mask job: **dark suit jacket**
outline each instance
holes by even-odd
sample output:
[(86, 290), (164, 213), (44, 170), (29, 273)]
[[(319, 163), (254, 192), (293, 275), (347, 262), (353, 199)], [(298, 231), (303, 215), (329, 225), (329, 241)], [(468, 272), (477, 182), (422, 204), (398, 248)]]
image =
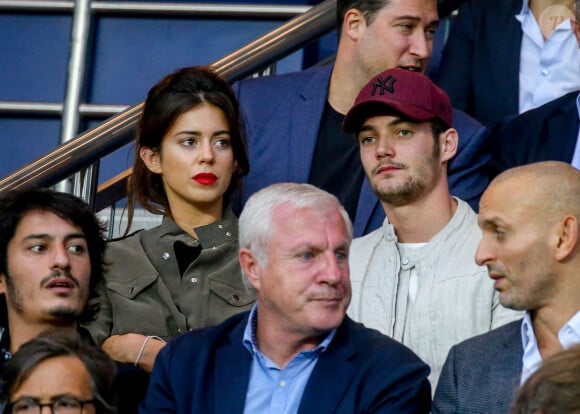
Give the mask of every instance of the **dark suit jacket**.
[(517, 114), (519, 110), (519, 73), (521, 44), (523, 35), (520, 22), (514, 17), (522, 8), (522, 0), (467, 0), (459, 9), (459, 15), (455, 19), (443, 52), (438, 71), (433, 77), (439, 86), (447, 92), (454, 106), (466, 112), (485, 124), (512, 114)]
[(452, 347), (443, 368), (434, 397), (433, 414), (481, 414), (485, 413), (502, 414), (509, 413), (516, 394), (521, 376), (523, 351), (521, 337), (521, 319), (510, 323), (487, 333), (472, 338)]
[[(233, 85), (247, 124), (250, 173), (244, 180), (241, 199), (242, 206), (251, 194), (268, 185), (279, 182), (308, 182), (320, 124), (326, 102), (332, 66), (328, 65), (284, 75), (245, 80)], [(480, 196), (488, 184), (486, 165), (490, 158), (488, 143), (488, 131), (476, 121), (460, 111), (453, 110), (454, 127), (459, 131), (459, 147), (456, 155), (448, 165), (450, 193), (466, 201), (477, 211)], [(382, 225), (386, 214), (365, 178), (362, 186), (354, 226), (356, 237), (366, 234)], [(239, 211), (241, 207), (235, 205), (236, 201), (232, 200), (235, 210)]]
[(553, 160), (570, 163), (574, 153), (580, 125), (576, 102), (579, 92), (576, 91), (517, 116), (501, 121), (492, 128), (491, 138), (493, 155), (490, 174), (492, 178), (506, 169), (535, 162)]
[[(321, 354), (307, 383), (299, 408), (299, 414), (416, 413), (429, 413), (431, 403), (430, 387), (426, 379), (430, 369), (415, 355), (402, 345), (345, 317), (329, 347)], [(171, 341), (158, 355), (152, 375), (146, 399), (140, 409), (140, 414), (178, 413), (189, 414), (197, 413), (210, 414), (243, 414), (252, 357), (243, 344), (243, 334), (248, 318), (248, 312), (233, 317), (216, 327), (190, 332)]]

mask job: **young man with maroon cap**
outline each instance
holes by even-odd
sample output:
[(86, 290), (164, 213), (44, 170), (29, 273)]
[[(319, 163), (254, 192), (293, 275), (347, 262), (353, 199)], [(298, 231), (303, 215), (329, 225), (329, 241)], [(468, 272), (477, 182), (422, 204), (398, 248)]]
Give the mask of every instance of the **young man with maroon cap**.
[(432, 367), (431, 382), (434, 387), (450, 347), (465, 339), (490, 330), (520, 317), (519, 313), (503, 308), (484, 267), (475, 265), (474, 257), (481, 234), (477, 224), (477, 216), (467, 203), (449, 194), (447, 179), (447, 164), (457, 151), (458, 133), (452, 126), (452, 109), (448, 96), (424, 75), (399, 69), (390, 69), (376, 76), (362, 89), (344, 120), (343, 129), (356, 134), (359, 143), (361, 160), (367, 177), (387, 216), (382, 227), (366, 236), (354, 240), (351, 249), (351, 268), (352, 300), (348, 312), (351, 317), (406, 344)]
[[(436, 0), (337, 0), (337, 31), (339, 39), (334, 63), (312, 67), (306, 70), (277, 76), (268, 76), (240, 81), (233, 86), (247, 125), (248, 141), (248, 152), (251, 168), (243, 183), (240, 200), (232, 200), (239, 211), (251, 194), (270, 184), (278, 182), (308, 182), (337, 196), (348, 212), (354, 225), (355, 237), (366, 234), (380, 226), (384, 219), (384, 212), (364, 177), (364, 172), (358, 158), (358, 147), (351, 134), (342, 132), (341, 124), (361, 88), (374, 76), (386, 69), (397, 67), (416, 72), (426, 72), (432, 52), (434, 35), (439, 22)], [(490, 155), (487, 149), (487, 129), (461, 111), (454, 110), (454, 126), (461, 134), (456, 155), (449, 165), (449, 186), (452, 193), (462, 198), (476, 208), (481, 194), (489, 182), (487, 171)]]

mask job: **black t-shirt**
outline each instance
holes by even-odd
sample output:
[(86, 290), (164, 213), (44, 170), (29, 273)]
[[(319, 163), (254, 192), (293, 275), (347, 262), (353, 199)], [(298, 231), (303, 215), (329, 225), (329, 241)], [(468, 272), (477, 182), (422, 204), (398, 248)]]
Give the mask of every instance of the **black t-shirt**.
[(309, 179), (309, 183), (333, 194), (338, 198), (345, 208), (354, 223), (362, 182), (364, 178), (364, 173), (360, 159), (358, 142), (353, 134), (343, 132), (341, 127), (345, 116), (335, 111), (327, 101), (326, 103), (319, 130), (317, 143), (314, 155)]

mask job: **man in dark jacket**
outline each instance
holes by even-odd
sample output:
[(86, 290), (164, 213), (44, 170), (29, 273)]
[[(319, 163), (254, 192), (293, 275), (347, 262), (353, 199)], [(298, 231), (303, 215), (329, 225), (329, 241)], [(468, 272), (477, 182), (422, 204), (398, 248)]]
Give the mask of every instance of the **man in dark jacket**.
[(190, 332), (173, 340), (161, 350), (156, 360), (147, 396), (140, 413), (266, 414), (270, 413), (297, 414), (428, 413), (430, 409), (430, 386), (426, 379), (430, 369), (411, 351), (399, 343), (346, 317), (345, 312), (351, 297), (348, 257), (353, 230), (348, 214), (335, 197), (311, 185), (282, 183), (266, 187), (250, 197), (239, 219), (240, 264), (247, 281), (256, 292), (257, 303), (250, 312), (234, 316), (218, 326)]
[[(96, 284), (102, 279), (105, 243), (102, 226), (88, 205), (75, 196), (46, 189), (30, 189), (6, 193), (0, 199), (0, 316), (0, 375), (4, 363), (24, 344), (47, 330), (58, 328), (77, 330), (89, 341), (89, 336), (79, 328), (79, 323), (92, 319), (98, 311), (98, 307), (88, 299), (94, 294)], [(124, 387), (119, 402), (119, 411), (125, 413), (136, 412), (136, 407), (144, 395), (148, 376), (132, 366), (119, 365), (118, 383)]]

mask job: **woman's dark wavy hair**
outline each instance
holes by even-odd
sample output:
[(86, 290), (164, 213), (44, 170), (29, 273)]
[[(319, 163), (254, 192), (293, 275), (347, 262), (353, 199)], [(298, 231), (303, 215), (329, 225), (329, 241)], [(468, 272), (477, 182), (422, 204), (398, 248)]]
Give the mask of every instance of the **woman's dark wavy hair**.
[(142, 115), (138, 125), (133, 172), (128, 184), (128, 217), (127, 234), (131, 226), (136, 202), (151, 213), (172, 216), (160, 174), (150, 172), (140, 157), (140, 148), (147, 147), (160, 152), (163, 138), (180, 115), (203, 103), (212, 104), (223, 111), (229, 126), (233, 153), (238, 167), (224, 196), (224, 205), (228, 204), (231, 194), (241, 186), (241, 180), (249, 171), (249, 163), (247, 154), (244, 128), (240, 115), (238, 102), (230, 85), (208, 67), (197, 66), (183, 68), (165, 77), (150, 89), (145, 102)]
[(88, 371), (97, 414), (116, 414), (116, 394), (115, 385), (116, 365), (112, 359), (101, 349), (84, 341), (75, 330), (60, 328), (56, 328), (44, 332), (37, 337), (22, 345), (10, 360), (3, 367), (0, 385), (0, 402), (2, 407), (9, 403), (13, 395), (28, 378), (33, 375), (36, 368), (40, 363), (51, 358), (63, 356), (71, 356), (79, 358)]

